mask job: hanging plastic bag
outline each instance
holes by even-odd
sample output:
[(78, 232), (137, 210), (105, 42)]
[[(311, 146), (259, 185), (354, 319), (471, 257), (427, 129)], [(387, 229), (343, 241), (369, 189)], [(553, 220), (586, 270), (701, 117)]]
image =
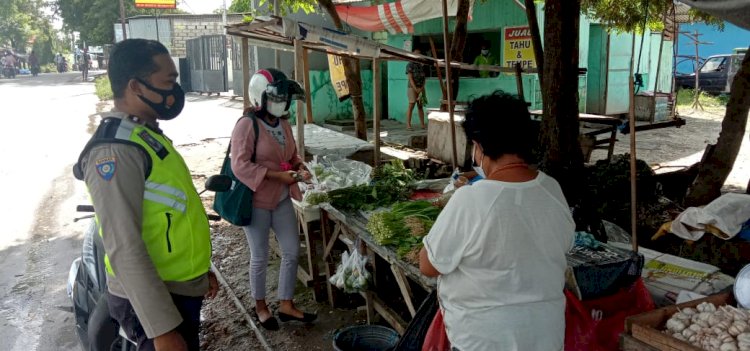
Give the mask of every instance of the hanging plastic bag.
[(328, 281), (333, 285), (347, 293), (357, 293), (363, 291), (367, 288), (370, 277), (370, 273), (366, 269), (367, 257), (362, 255), (356, 250), (350, 255), (348, 252), (344, 252), (342, 256), (342, 262), (338, 265), (336, 273)]

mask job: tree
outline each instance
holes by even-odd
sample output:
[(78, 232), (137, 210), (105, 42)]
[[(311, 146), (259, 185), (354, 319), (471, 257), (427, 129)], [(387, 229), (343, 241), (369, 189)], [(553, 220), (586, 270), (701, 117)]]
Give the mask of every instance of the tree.
[[(343, 61), (346, 80), (349, 89), (355, 123), (355, 129), (356, 137), (363, 140), (367, 140), (367, 125), (365, 121), (366, 114), (362, 97), (362, 81), (360, 71), (360, 62), (357, 58), (344, 57)], [(335, 9), (335, 7), (331, 0), (320, 0), (319, 5), (327, 11), (337, 29), (343, 29), (343, 24)]]
[(578, 88), (579, 46), (580, 0), (547, 0), (545, 4), (544, 33), (544, 65), (541, 72), (542, 77), (543, 112), (542, 127), (540, 133), (541, 159), (541, 168), (559, 181), (566, 197), (571, 205), (577, 203), (583, 166), (583, 157), (579, 142), (578, 101)]
[[(64, 28), (68, 31), (75, 31), (80, 32), (80, 40), (85, 42), (89, 45), (109, 44), (114, 42), (114, 28), (113, 24), (118, 23), (120, 18), (119, 5), (118, 1), (108, 0), (56, 0), (55, 5), (55, 11), (63, 20)], [(126, 16), (171, 14), (178, 13), (187, 13), (178, 9), (159, 10), (155, 9), (136, 9), (133, 1), (126, 1)]]
[[(704, 205), (720, 196), (722, 187), (733, 167), (744, 137), (750, 108), (750, 54), (746, 54), (739, 71), (735, 75), (731, 88), (730, 97), (722, 124), (722, 128), (716, 144), (713, 149), (700, 165), (697, 178), (690, 188), (684, 201), (686, 206), (697, 206)], [(750, 193), (750, 183), (746, 192)]]

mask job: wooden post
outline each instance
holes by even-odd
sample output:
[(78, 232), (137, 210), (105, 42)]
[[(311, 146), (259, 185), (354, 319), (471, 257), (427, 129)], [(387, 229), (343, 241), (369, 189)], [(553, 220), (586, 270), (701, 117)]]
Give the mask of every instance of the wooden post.
[(636, 143), (634, 95), (634, 70), (633, 68), (634, 64), (635, 36), (634, 32), (633, 37), (631, 56), (631, 62), (629, 78), (629, 113), (630, 151), (630, 172), (631, 194), (631, 222), (632, 248), (633, 252), (638, 252), (637, 231), (637, 215), (636, 188), (637, 184), (636, 179), (637, 172), (636, 171)]
[(661, 62), (663, 50), (664, 38), (664, 31), (663, 29), (660, 35), (660, 43), (658, 55), (658, 59), (657, 63), (655, 79), (654, 94), (654, 101), (656, 98), (656, 93), (660, 92), (659, 91), (658, 89), (659, 83), (659, 77), (661, 69)]
[(695, 109), (699, 108), (703, 111), (703, 107), (699, 100), (700, 92), (700, 85), (699, 81), (700, 73), (700, 65), (699, 58), (700, 60), (699, 51), (699, 34), (696, 29), (694, 33), (695, 47), (695, 60), (696, 64), (695, 79), (694, 102), (692, 108)]
[[(538, 70), (538, 78), (541, 86), (543, 77), (544, 56), (539, 25), (536, 15), (536, 10), (534, 0), (524, 0), (525, 7), (527, 18), (531, 32), (532, 38), (532, 43), (534, 51), (536, 63)], [(542, 98), (544, 99), (543, 93)]]
[(126, 23), (125, 16), (125, 11), (124, 0), (119, 0), (120, 18), (121, 25), (122, 31), (122, 39), (125, 40), (127, 39)]
[(244, 109), (250, 108), (249, 92), (249, 88), (248, 90), (250, 80), (249, 65), (249, 45), (248, 38), (244, 37), (241, 40), (242, 62), (243, 88), (243, 105)]
[(309, 63), (309, 49), (304, 49), (303, 59), (304, 81), (305, 96), (306, 106), (306, 123), (314, 124), (314, 120), (312, 110), (312, 105), (310, 89), (310, 79), (309, 70), (310, 72)]
[[(303, 158), (305, 157), (304, 138), (305, 108), (305, 102), (297, 101), (296, 127), (297, 135), (296, 134), (297, 150), (298, 154)], [(302, 41), (298, 39), (294, 39), (295, 69), (295, 79), (299, 82), (304, 80), (304, 54), (305, 50)]]
[(373, 139), (375, 144), (374, 153), (373, 167), (380, 167), (380, 122), (382, 112), (381, 99), (381, 83), (380, 60), (375, 57), (372, 61), (373, 87)]
[(457, 166), (457, 159), (456, 130), (454, 116), (454, 105), (452, 95), (452, 81), (451, 58), (448, 34), (448, 21), (447, 0), (442, 0), (443, 22), (443, 34), (445, 55), (446, 73), (446, 87), (448, 108), (451, 134), (452, 156), (452, 166), (455, 170)]
[[(435, 67), (436, 67), (436, 71), (440, 86), (442, 94), (443, 97), (447, 96), (446, 93), (446, 89), (445, 85), (439, 65), (436, 64)], [(434, 41), (431, 36), (428, 36), (431, 48), (432, 56), (433, 58), (437, 59), (438, 57)], [(441, 109), (442, 111), (442, 107), (441, 105)]]
[(517, 86), (518, 96), (521, 100), (525, 102), (523, 87), (522, 74), (522, 70), (521, 66), (519, 62), (516, 62), (515, 67), (516, 80)]

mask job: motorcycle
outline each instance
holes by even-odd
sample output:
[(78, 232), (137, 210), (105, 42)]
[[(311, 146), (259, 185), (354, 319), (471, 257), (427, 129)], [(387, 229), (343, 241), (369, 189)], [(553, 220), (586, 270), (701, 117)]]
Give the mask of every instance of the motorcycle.
[(63, 73), (68, 71), (68, 66), (67, 61), (63, 61), (63, 62), (58, 63), (57, 67), (58, 73)]
[(3, 69), (3, 75), (7, 78), (15, 78), (17, 73), (16, 69), (17, 68), (12, 65), (8, 64), (6, 64)]
[[(86, 216), (74, 219), (75, 222), (82, 220), (90, 220), (90, 224), (84, 234), (81, 257), (77, 258), (71, 265), (68, 277), (67, 292), (73, 303), (73, 312), (75, 316), (76, 332), (83, 350), (135, 351), (137, 346), (135, 342), (127, 337), (124, 331), (115, 320), (110, 317), (107, 296), (107, 282), (104, 258), (105, 253), (102, 239), (99, 233), (99, 227), (93, 219), (94, 213)], [(206, 180), (205, 188), (199, 195), (206, 191), (221, 192), (229, 190), (233, 184), (231, 178), (221, 175), (213, 175)], [(78, 205), (77, 212), (95, 212), (93, 206), (87, 205)], [(218, 215), (208, 214), (209, 220), (222, 220)]]

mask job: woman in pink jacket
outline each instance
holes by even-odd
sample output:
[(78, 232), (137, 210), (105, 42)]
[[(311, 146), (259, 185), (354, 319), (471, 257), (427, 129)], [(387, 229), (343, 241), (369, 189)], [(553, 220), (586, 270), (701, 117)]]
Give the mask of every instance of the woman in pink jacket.
[[(250, 225), (243, 227), (250, 247), (250, 277), (251, 293), (256, 302), (256, 311), (260, 325), (269, 330), (279, 330), (279, 324), (268, 307), (266, 300), (266, 277), (269, 255), (269, 229), (273, 229), (282, 252), (278, 291), (279, 300), (278, 317), (283, 322), (293, 320), (310, 323), (318, 316), (297, 310), (293, 301), (297, 273), (299, 250), (299, 229), (292, 201), (301, 199), (301, 193), (297, 183), (310, 178), (298, 154), (288, 118), (288, 110), (293, 99), (304, 99), (304, 92), (297, 82), (290, 80), (280, 71), (273, 69), (258, 70), (252, 77), (248, 88), (252, 107), (244, 112), (252, 118), (242, 118), (235, 127), (231, 139), (231, 167), (237, 178), (254, 191), (253, 211)], [(257, 119), (258, 139), (256, 144), (253, 119)]]

